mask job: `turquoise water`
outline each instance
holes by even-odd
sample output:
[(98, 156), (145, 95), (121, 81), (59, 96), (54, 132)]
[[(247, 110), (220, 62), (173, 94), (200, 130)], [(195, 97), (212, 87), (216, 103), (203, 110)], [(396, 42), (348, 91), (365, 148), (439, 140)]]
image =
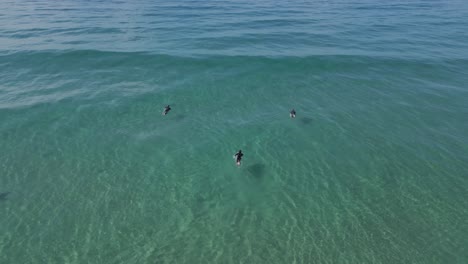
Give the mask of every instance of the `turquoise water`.
[[(283, 3), (272, 1), (15, 1), (7, 0), (0, 3), (0, 263), (468, 263), (468, 34), (468, 4), (464, 1), (288, 1)], [(245, 154), (242, 167), (236, 167), (232, 155), (240, 148)], [(160, 115), (166, 103), (174, 109), (166, 116)], [(289, 119), (289, 109), (297, 109), (297, 119)]]

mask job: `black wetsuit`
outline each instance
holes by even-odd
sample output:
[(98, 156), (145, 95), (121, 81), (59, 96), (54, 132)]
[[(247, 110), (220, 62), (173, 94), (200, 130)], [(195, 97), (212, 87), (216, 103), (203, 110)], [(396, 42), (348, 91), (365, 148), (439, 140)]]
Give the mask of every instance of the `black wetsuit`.
[(243, 155), (245, 155), (240, 151), (235, 154), (237, 164), (238, 163), (240, 163)]
[(171, 109), (169, 105), (167, 105), (164, 110), (164, 115), (166, 115)]
[(296, 116), (296, 112), (293, 108), (290, 113), (291, 117), (295, 117)]

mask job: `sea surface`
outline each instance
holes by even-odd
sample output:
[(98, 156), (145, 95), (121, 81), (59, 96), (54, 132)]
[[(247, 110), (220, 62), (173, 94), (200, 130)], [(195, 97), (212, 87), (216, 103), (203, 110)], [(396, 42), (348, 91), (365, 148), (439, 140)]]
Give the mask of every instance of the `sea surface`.
[[(44, 263), (329, 263), (468, 264), (468, 2), (464, 0), (328, 1), (219, 0), (51, 1), (1, 0), (0, 5), (0, 264)], [(232, 155), (241, 148), (245, 154), (241, 167), (236, 166)], [(166, 117), (160, 114), (167, 103), (173, 108)], [(294, 120), (288, 116), (292, 107), (298, 112)]]

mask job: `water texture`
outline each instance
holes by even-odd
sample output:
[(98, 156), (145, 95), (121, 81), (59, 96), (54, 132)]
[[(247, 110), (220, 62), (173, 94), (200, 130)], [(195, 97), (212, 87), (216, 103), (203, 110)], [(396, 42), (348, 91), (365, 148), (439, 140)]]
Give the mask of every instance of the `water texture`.
[[(425, 263), (468, 263), (468, 34), (468, 3), (464, 1), (263, 1), (147, 1), (4, 1), (0, 3), (0, 263)], [(240, 148), (246, 154), (239, 168), (231, 156)], [(173, 107), (167, 116), (160, 115), (166, 103)], [(292, 107), (297, 110), (297, 119), (288, 118)]]

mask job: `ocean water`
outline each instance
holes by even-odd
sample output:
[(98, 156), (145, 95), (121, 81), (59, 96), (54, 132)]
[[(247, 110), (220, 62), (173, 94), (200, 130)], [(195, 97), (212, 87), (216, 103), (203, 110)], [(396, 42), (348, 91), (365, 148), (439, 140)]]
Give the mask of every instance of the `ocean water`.
[[(178, 1), (147, 0), (129, 1), (25, 1), (0, 1), (0, 263), (400, 263), (468, 263), (468, 2), (460, 0), (446, 1), (370, 1), (274, 1), (270, 0)], [(245, 153), (242, 165), (237, 168), (232, 157), (239, 148)], [(167, 116), (160, 115), (166, 103), (173, 108)], [(288, 118), (292, 107), (297, 110), (297, 119)]]

